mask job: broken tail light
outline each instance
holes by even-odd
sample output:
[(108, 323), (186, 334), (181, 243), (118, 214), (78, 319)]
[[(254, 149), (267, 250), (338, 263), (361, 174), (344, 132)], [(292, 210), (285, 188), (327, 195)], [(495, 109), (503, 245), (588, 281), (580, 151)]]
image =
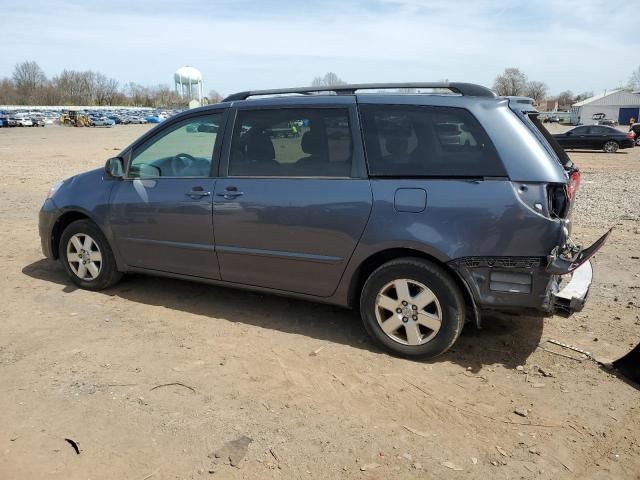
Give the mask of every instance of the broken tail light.
[(569, 201), (573, 201), (577, 192), (579, 188), (581, 179), (581, 175), (579, 170), (576, 169), (571, 172), (569, 176), (569, 180), (566, 186), (566, 190), (567, 196)]

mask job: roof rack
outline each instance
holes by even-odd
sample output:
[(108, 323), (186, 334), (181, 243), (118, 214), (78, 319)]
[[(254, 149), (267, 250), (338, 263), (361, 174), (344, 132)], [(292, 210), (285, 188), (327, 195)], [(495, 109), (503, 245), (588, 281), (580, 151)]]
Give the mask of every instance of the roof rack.
[(232, 101), (245, 100), (250, 97), (257, 96), (292, 94), (311, 94), (321, 92), (333, 92), (338, 95), (352, 95), (358, 90), (373, 90), (406, 89), (412, 88), (417, 89), (448, 89), (453, 93), (465, 96), (486, 97), (495, 97), (495, 94), (487, 88), (480, 85), (470, 83), (448, 82), (419, 82), (415, 83), (383, 83), (351, 84), (328, 86), (305, 87), (247, 91), (239, 92), (226, 97), (223, 101)]

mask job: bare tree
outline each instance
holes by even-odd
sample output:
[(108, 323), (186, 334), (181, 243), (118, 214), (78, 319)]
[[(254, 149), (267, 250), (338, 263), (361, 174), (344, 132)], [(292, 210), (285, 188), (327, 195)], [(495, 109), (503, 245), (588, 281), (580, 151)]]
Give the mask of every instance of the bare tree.
[(13, 81), (18, 94), (19, 103), (24, 104), (28, 104), (35, 101), (36, 91), (47, 83), (46, 75), (35, 61), (26, 61), (15, 65), (13, 76)]
[(526, 75), (516, 68), (507, 68), (502, 74), (497, 76), (494, 81), (493, 89), (499, 96), (521, 96), (525, 94), (527, 83), (527, 79)]
[(594, 92), (592, 91), (585, 91), (575, 96), (574, 101), (577, 102), (581, 101), (594, 96)]
[(210, 104), (220, 103), (223, 99), (222, 95), (221, 95), (215, 90), (211, 90), (208, 95), (208, 99)]
[(565, 108), (573, 104), (574, 102), (574, 95), (572, 91), (571, 90), (567, 90), (560, 93), (557, 98), (558, 104), (560, 108), (564, 107)]
[(95, 74), (95, 86), (94, 84), (95, 100), (97, 105), (113, 105), (113, 101), (116, 97), (118, 93), (118, 82), (114, 79), (109, 78), (105, 75), (99, 72)]
[(546, 97), (548, 91), (548, 87), (544, 82), (536, 81), (531, 81), (526, 84), (525, 91), (524, 95), (533, 99), (537, 105), (538, 104), (541, 103)]
[(636, 70), (633, 71), (630, 77), (629, 82), (629, 87), (633, 90), (640, 90), (640, 66), (638, 66)]
[(315, 77), (312, 81), (311, 86), (315, 87), (332, 86), (344, 85), (347, 83), (338, 76), (338, 75), (333, 72), (328, 72), (323, 76), (319, 76)]
[(11, 79), (7, 78), (3, 78), (0, 82), (0, 105), (14, 105), (18, 103), (18, 95), (14, 83)]

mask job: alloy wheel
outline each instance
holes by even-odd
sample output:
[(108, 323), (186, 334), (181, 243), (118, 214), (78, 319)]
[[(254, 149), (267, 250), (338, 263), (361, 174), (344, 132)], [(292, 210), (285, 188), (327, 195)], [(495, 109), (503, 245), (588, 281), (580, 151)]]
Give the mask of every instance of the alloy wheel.
[(75, 275), (81, 279), (87, 281), (95, 280), (99, 275), (102, 267), (102, 254), (96, 241), (88, 235), (83, 233), (77, 233), (70, 238), (67, 244), (66, 255), (68, 264)]
[(386, 284), (377, 295), (375, 305), (375, 315), (378, 323), (384, 333), (393, 340), (404, 345), (416, 346), (425, 344), (435, 337), (442, 325), (442, 310), (439, 302), (433, 291), (423, 284), (414, 280), (406, 279), (398, 279)]
[(613, 141), (609, 141), (605, 143), (603, 148), (606, 153), (613, 153), (617, 152), (619, 146), (618, 146), (617, 142)]

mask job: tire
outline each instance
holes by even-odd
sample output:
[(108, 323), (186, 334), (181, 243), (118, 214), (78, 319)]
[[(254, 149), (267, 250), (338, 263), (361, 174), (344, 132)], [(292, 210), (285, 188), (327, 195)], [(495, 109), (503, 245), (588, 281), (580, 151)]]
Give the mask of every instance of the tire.
[[(422, 259), (406, 257), (394, 260), (384, 264), (374, 271), (366, 281), (360, 296), (360, 313), (367, 333), (382, 346), (392, 353), (400, 356), (425, 359), (435, 357), (447, 351), (455, 342), (461, 333), (465, 319), (465, 304), (462, 294), (454, 281), (448, 273), (436, 264)], [(409, 296), (398, 294), (406, 291)], [(387, 334), (381, 325), (386, 325)]]
[(615, 153), (618, 151), (619, 147), (619, 143), (613, 140), (608, 140), (610, 141), (605, 142), (603, 146), (603, 151), (607, 153)]
[[(58, 248), (59, 258), (67, 274), (75, 285), (84, 289), (96, 291), (108, 288), (116, 284), (123, 275), (117, 271), (115, 258), (106, 238), (99, 228), (89, 220), (78, 220), (68, 225), (62, 234)], [(92, 241), (87, 244), (87, 237)]]

